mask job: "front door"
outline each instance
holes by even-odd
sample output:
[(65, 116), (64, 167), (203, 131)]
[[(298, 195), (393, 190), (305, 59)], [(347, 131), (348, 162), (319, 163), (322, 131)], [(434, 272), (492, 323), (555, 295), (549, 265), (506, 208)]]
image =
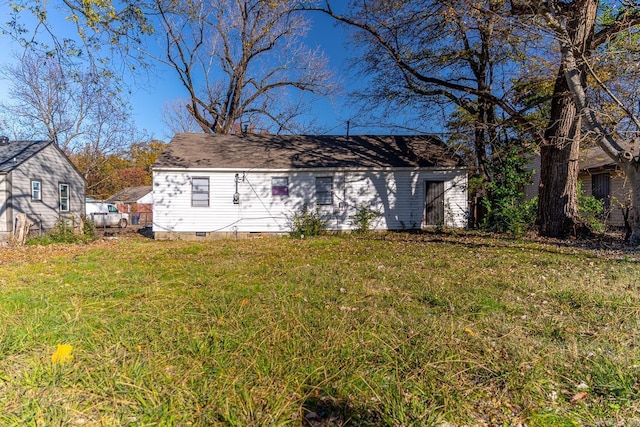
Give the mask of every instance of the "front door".
[(425, 213), (424, 222), (426, 226), (440, 226), (444, 224), (444, 181), (425, 181)]

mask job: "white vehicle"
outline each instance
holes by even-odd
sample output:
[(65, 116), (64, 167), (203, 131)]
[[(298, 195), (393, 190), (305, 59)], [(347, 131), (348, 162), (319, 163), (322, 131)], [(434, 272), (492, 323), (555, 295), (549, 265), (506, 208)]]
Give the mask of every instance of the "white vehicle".
[(102, 202), (88, 201), (86, 203), (86, 216), (93, 221), (96, 227), (115, 227), (126, 228), (129, 223), (129, 214), (127, 213), (120, 212), (114, 204)]

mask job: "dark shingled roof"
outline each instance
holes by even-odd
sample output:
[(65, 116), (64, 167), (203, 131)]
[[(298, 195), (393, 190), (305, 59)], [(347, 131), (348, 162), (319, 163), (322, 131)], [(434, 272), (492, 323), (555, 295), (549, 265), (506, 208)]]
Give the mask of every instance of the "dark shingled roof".
[(377, 168), (400, 167), (450, 167), (463, 166), (462, 160), (457, 156), (438, 138), (430, 136), (339, 136), (277, 135), (262, 135), (258, 134), (238, 135), (183, 134), (175, 135), (165, 151), (153, 165), (153, 169), (172, 168), (293, 169), (300, 168)]
[[(579, 156), (579, 164), (580, 170), (591, 171), (616, 168), (617, 167), (616, 162), (603, 151), (599, 146), (595, 146), (581, 152)], [(638, 156), (638, 147), (634, 147), (633, 142), (619, 142), (619, 145), (624, 149), (631, 152), (634, 156)]]
[(0, 143), (0, 173), (6, 173), (10, 172), (22, 163), (52, 143), (52, 141), (11, 141), (7, 144)]
[(143, 197), (149, 193), (153, 190), (153, 186), (140, 186), (138, 187), (129, 187), (122, 190), (107, 199), (107, 201), (112, 203), (117, 202), (131, 203), (135, 202)]

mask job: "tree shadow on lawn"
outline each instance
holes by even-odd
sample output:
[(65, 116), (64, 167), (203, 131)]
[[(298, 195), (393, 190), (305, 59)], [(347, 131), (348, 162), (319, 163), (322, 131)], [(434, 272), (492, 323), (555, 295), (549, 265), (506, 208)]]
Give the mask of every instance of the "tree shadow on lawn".
[(506, 234), (500, 234), (474, 231), (446, 230), (403, 230), (401, 231), (390, 231), (381, 235), (383, 240), (417, 242), (440, 243), (456, 245), (472, 248), (487, 247), (485, 248), (516, 247), (520, 243), (536, 243), (551, 246), (559, 249), (541, 247), (536, 250), (549, 253), (563, 253), (560, 248), (574, 249), (589, 253), (598, 258), (614, 258), (623, 257), (629, 261), (640, 262), (640, 253), (637, 247), (629, 245), (624, 239), (622, 232), (612, 232), (590, 238), (574, 238), (560, 239), (540, 237), (532, 233), (523, 237), (516, 237)]
[(355, 406), (353, 402), (348, 399), (343, 398), (323, 397), (311, 398), (306, 400), (303, 406), (303, 425), (309, 427), (327, 427), (350, 426), (376, 426), (385, 424), (382, 415), (375, 409), (367, 408), (359, 406)]

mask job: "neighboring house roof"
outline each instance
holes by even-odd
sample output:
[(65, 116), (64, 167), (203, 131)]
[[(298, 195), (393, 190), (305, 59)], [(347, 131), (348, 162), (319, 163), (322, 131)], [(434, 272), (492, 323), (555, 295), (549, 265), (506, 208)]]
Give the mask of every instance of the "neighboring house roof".
[(269, 135), (254, 134), (240, 135), (183, 134), (176, 134), (164, 152), (153, 165), (153, 169), (172, 168), (225, 168), (286, 169), (309, 168), (377, 168), (400, 167), (460, 167), (464, 166), (461, 158), (457, 155), (439, 139), (433, 136), (349, 136)]
[(108, 202), (112, 203), (116, 202), (129, 203), (133, 203), (141, 199), (148, 194), (153, 191), (153, 186), (140, 186), (138, 187), (129, 187), (122, 190), (107, 199)]
[[(592, 171), (617, 168), (617, 163), (598, 146), (597, 146), (581, 151), (579, 158), (580, 171)], [(638, 154), (638, 150), (632, 142), (626, 143), (618, 143), (622, 148), (632, 153), (637, 156)]]
[(8, 173), (49, 145), (52, 144), (52, 141), (12, 141), (10, 142), (0, 144), (0, 173)]

